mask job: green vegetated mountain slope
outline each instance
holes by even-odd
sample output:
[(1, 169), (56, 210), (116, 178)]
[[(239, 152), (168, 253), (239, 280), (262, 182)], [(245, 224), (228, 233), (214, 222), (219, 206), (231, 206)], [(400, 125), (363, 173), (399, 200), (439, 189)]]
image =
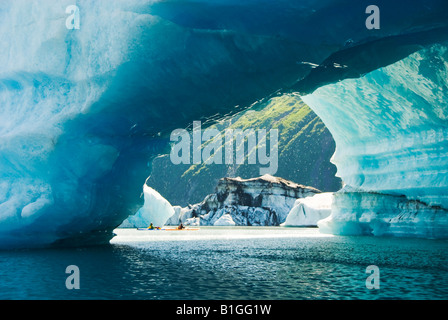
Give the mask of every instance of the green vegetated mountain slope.
[[(341, 180), (335, 177), (336, 169), (334, 165), (330, 163), (330, 159), (335, 149), (335, 144), (331, 135), (322, 122), (306, 104), (298, 96), (290, 95), (283, 95), (264, 102), (257, 103), (247, 110), (217, 123), (212, 126), (220, 131), (223, 137), (226, 129), (251, 129), (255, 130), (266, 129), (268, 133), (267, 151), (269, 154), (269, 129), (278, 129), (278, 168), (276, 176), (301, 184), (311, 186), (325, 192), (336, 191), (341, 188)], [(163, 155), (153, 160), (152, 173), (146, 183), (163, 195), (171, 204), (184, 206), (202, 201), (206, 195), (213, 193), (220, 178), (227, 177), (240, 177), (244, 179), (260, 176), (260, 168), (268, 165), (254, 164), (248, 164), (247, 158), (243, 165), (231, 164), (185, 164), (173, 165), (169, 155)], [(246, 142), (246, 157), (248, 146)], [(250, 150), (254, 152), (258, 150)]]

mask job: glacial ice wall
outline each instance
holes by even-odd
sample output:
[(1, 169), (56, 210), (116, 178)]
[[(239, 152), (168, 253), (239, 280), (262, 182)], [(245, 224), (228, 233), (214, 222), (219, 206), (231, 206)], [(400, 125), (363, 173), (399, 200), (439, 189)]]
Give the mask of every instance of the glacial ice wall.
[[(386, 67), (381, 68), (356, 79), (349, 79), (319, 88), (314, 93), (303, 98), (322, 119), (332, 133), (336, 143), (336, 150), (332, 160), (337, 166), (337, 175), (342, 178), (347, 187), (337, 194), (330, 219), (320, 224), (322, 231), (345, 234), (394, 234), (431, 237), (448, 237), (448, 214), (448, 47), (446, 43), (431, 46), (412, 54), (406, 58)], [(406, 219), (395, 219), (404, 215)]]
[[(143, 19), (122, 11), (101, 11), (95, 16), (83, 15), (83, 30), (78, 34), (72, 33), (64, 27), (66, 18), (65, 9), (72, 1), (2, 1), (0, 5), (0, 33), (1, 37), (0, 56), (0, 161), (0, 228), (1, 246), (28, 244), (38, 245), (50, 243), (67, 236), (95, 229), (102, 234), (102, 227), (107, 227), (100, 217), (106, 211), (113, 217), (116, 212), (110, 212), (106, 203), (112, 199), (108, 196), (112, 184), (101, 180), (115, 165), (120, 154), (120, 146), (107, 141), (94, 133), (94, 125), (85, 121), (92, 113), (99, 112), (102, 104), (97, 104), (113, 82), (118, 67), (129, 59), (129, 34), (137, 30)], [(121, 32), (115, 32), (112, 24), (97, 24), (99, 20), (119, 19), (130, 22)], [(98, 2), (84, 2), (85, 9), (97, 12)], [(98, 125), (105, 125), (101, 130), (108, 130), (103, 116), (96, 120)], [(118, 200), (116, 206), (118, 211), (122, 205)], [(113, 33), (114, 37), (99, 37)], [(119, 132), (116, 140), (120, 139)]]
[[(191, 1), (107, 0), (39, 0), (5, 0), (0, 4), (0, 247), (35, 246), (57, 243), (80, 244), (106, 242), (112, 237), (112, 230), (128, 216), (138, 211), (143, 203), (142, 186), (150, 172), (150, 160), (164, 149), (171, 130), (188, 126), (195, 120), (215, 118), (238, 110), (283, 89), (293, 88), (298, 81), (304, 80), (302, 88), (314, 88), (354, 74), (349, 72), (335, 75), (338, 71), (324, 65), (317, 79), (307, 77), (314, 67), (340, 51), (346, 57), (366, 57), (372, 48), (379, 47), (374, 40), (396, 36), (386, 46), (391, 54), (374, 59), (375, 63), (357, 70), (370, 71), (400, 60), (416, 50), (422, 37), (402, 42), (394, 40), (413, 38), (412, 32), (430, 32), (434, 28), (447, 27), (446, 0), (414, 1), (377, 1), (382, 10), (383, 28), (371, 31), (365, 28), (365, 9), (370, 1), (322, 0), (293, 1), (237, 0)], [(435, 182), (438, 187), (430, 187), (424, 200), (439, 204), (444, 198), (439, 194), (446, 184), (443, 167), (432, 166), (437, 179), (431, 179), (429, 170), (423, 173), (422, 186)], [(431, 139), (446, 141), (440, 128), (445, 109), (437, 109), (439, 120), (436, 131), (422, 130), (397, 140), (412, 146)], [(357, 186), (364, 179), (363, 186), (378, 185), (373, 176), (356, 174), (360, 162), (340, 166), (341, 174)], [(75, 3), (80, 8), (80, 30), (66, 29), (66, 7)], [(415, 150), (413, 164), (420, 169), (420, 157), (443, 158), (444, 146), (436, 143), (427, 148), (440, 148), (432, 153)], [(338, 102), (319, 98), (325, 91), (317, 91), (312, 102), (317, 110), (326, 103), (329, 111)], [(436, 118), (424, 104), (416, 108), (432, 125)], [(408, 188), (408, 184), (389, 180), (382, 190)], [(412, 94), (415, 88), (403, 85), (403, 92), (388, 90), (395, 100), (402, 94)], [(433, 79), (439, 71), (428, 67), (421, 79)], [(337, 127), (332, 128), (337, 139), (343, 141)], [(425, 45), (439, 40), (425, 36)], [(389, 74), (380, 79), (372, 79), (387, 83)], [(407, 50), (394, 50), (397, 43)], [(344, 173), (350, 166), (354, 174)]]
[(37, 2), (8, 0), (0, 4), (0, 246), (37, 246), (67, 240), (73, 244), (107, 242), (112, 235), (112, 230), (143, 205), (142, 186), (150, 172), (150, 160), (165, 148), (171, 131), (200, 119), (236, 111), (235, 106), (249, 104), (282, 86), (293, 83), (296, 75), (284, 72), (290, 64), (296, 72), (295, 57), (304, 47), (281, 39), (222, 30), (214, 30), (186, 27), (152, 13), (154, 1), (141, 0), (93, 1), (85, 0), (75, 1), (80, 11), (80, 30), (66, 29), (66, 9), (73, 1), (42, 0)]

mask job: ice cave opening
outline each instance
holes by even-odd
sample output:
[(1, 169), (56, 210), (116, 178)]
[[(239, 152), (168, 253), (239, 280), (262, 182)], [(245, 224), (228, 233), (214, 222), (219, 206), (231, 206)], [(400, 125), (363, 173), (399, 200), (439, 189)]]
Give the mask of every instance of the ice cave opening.
[(0, 147), (0, 248), (108, 243), (115, 228), (144, 205), (142, 187), (151, 171), (151, 159), (165, 151), (171, 131), (197, 121), (214, 119), (237, 112), (257, 101), (281, 94), (299, 94), (327, 126), (337, 144), (333, 160), (346, 187), (336, 195), (330, 218), (320, 222), (321, 231), (344, 234), (397, 235), (436, 238), (447, 238), (448, 180), (448, 8), (445, 0), (413, 1), (377, 1), (383, 18), (380, 30), (370, 30), (365, 27), (367, 1), (262, 1), (263, 6), (254, 0), (198, 1), (165, 1), (133, 0), (112, 2), (79, 0), (80, 29), (68, 29), (65, 23), (70, 0), (32, 2), (19, 0), (0, 2)]

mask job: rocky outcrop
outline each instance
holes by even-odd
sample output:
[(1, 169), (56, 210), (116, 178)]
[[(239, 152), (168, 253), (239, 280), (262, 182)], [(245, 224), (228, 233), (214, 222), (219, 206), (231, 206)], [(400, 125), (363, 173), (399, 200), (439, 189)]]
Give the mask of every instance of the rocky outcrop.
[(277, 226), (284, 222), (288, 214), (294, 205), (295, 201), (299, 198), (305, 198), (321, 192), (317, 189), (299, 184), (278, 177), (274, 177), (270, 175), (265, 175), (260, 177), (251, 179), (231, 178), (224, 178), (220, 180), (216, 188), (216, 192), (207, 196), (202, 202), (185, 208), (175, 207), (175, 214), (167, 221), (166, 225), (177, 225), (182, 222), (186, 225), (228, 225), (251, 226)]

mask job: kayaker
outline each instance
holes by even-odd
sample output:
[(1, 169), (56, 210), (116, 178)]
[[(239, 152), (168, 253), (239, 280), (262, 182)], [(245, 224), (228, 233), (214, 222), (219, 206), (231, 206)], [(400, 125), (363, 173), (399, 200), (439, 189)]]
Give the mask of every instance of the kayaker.
[(178, 230), (181, 230), (185, 228), (181, 222), (179, 226), (178, 225)]
[(150, 223), (150, 226), (146, 229), (150, 230), (153, 230), (154, 228), (153, 223)]

